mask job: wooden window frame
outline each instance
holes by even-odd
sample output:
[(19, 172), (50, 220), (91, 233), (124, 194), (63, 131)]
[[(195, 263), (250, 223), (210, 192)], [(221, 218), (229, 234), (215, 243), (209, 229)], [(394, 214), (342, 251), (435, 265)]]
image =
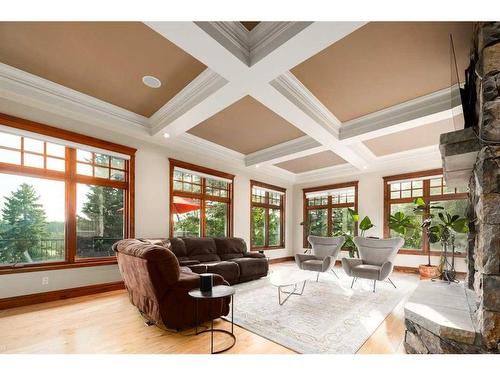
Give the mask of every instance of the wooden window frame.
[[(442, 175), (444, 171), (440, 168), (436, 169), (389, 176), (383, 177), (384, 189), (384, 238), (390, 238), (389, 217), (391, 204), (406, 203), (413, 203), (415, 197), (392, 199), (390, 197), (390, 185), (391, 181), (408, 180), (428, 177)], [(468, 193), (451, 193), (439, 195), (430, 195), (430, 179), (423, 179), (423, 195), (422, 197), (427, 204), (434, 201), (468, 199)], [(437, 251), (431, 251), (427, 237), (422, 235), (422, 250), (400, 248), (398, 254), (414, 255), (422, 255), (441, 256), (443, 252)], [(455, 254), (456, 257), (465, 257), (465, 252)], [(424, 218), (426, 217), (428, 213), (424, 213)]]
[[(303, 247), (307, 249), (308, 245), (306, 227), (308, 224), (308, 211), (318, 209), (327, 209), (327, 235), (329, 236), (333, 235), (333, 227), (332, 212), (333, 208), (337, 208), (354, 207), (354, 211), (358, 211), (358, 181), (349, 181), (351, 182), (340, 183), (307, 188), (303, 188), (303, 223), (306, 225), (303, 225)], [(328, 197), (328, 202), (326, 205), (312, 206), (307, 206), (307, 193), (317, 192), (318, 191), (339, 189), (353, 187), (354, 189), (354, 203), (333, 203), (330, 194)], [(355, 223), (353, 232), (356, 237), (358, 230), (357, 225)]]
[[(286, 188), (284, 188), (269, 184), (253, 180), (250, 180), (250, 247), (251, 251), (274, 250), (285, 248), (286, 227)], [(269, 223), (269, 209), (280, 209), (280, 245), (269, 245), (269, 226), (266, 225), (264, 238), (265, 242), (264, 246), (254, 246), (252, 239), (253, 237), (253, 224), (252, 209), (255, 207), (265, 208), (265, 223)], [(254, 202), (252, 192), (254, 187), (261, 187), (261, 188), (274, 190), (282, 193), (279, 206), (267, 203)], [(269, 202), (269, 192), (266, 191), (267, 202)]]
[[(206, 232), (205, 209), (206, 201), (216, 201), (228, 204), (227, 219), (227, 237), (233, 237), (234, 187), (234, 175), (209, 168), (171, 158), (169, 158), (170, 177), (169, 180), (169, 235), (172, 239), (174, 228), (174, 223), (172, 211), (174, 195), (176, 196), (200, 200), (200, 231), (201, 237), (205, 237)], [(231, 180), (228, 197), (213, 196), (205, 194), (205, 177), (202, 177), (201, 182), (201, 189), (200, 193), (179, 191), (174, 189), (174, 170), (176, 167), (186, 169), (195, 173), (197, 172)]]
[[(0, 124), (17, 129), (97, 148), (130, 156), (130, 160), (125, 160), (125, 166), (128, 171), (125, 175), (125, 181), (120, 181), (81, 175), (76, 175), (76, 149), (65, 146), (65, 172), (5, 163), (0, 163), (0, 173), (11, 174), (62, 181), (65, 183), (65, 259), (61, 261), (16, 265), (0, 266), (0, 275), (4, 274), (43, 271), (71, 268), (117, 264), (116, 257), (77, 258), (76, 208), (76, 187), (78, 183), (119, 188), (124, 189), (124, 238), (134, 237), (135, 233), (135, 155), (136, 149), (58, 128), (48, 125), (0, 113)], [(46, 168), (46, 156), (43, 164)]]

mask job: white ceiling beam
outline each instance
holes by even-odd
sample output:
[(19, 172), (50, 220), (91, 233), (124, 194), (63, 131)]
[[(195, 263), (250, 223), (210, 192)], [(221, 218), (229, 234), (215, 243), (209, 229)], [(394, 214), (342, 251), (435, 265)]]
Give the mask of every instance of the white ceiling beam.
[(262, 150), (257, 151), (245, 156), (245, 165), (249, 166), (258, 165), (273, 165), (285, 161), (301, 157), (306, 156), (326, 150), (326, 148), (317, 141), (306, 135)]
[(368, 161), (338, 140), (335, 135), (335, 130), (323, 127), (307, 114), (289, 101), (286, 97), (282, 95), (273, 87), (269, 85), (262, 85), (259, 89), (253, 90), (250, 94), (273, 111), (318, 142), (334, 152), (345, 160), (361, 170), (366, 168)]
[(366, 115), (343, 123), (340, 129), (340, 139), (346, 144), (355, 143), (405, 130), (410, 129), (434, 122), (452, 118), (454, 110), (452, 112), (452, 106), (458, 105), (456, 95), (452, 96), (450, 89), (444, 89), (439, 91)]

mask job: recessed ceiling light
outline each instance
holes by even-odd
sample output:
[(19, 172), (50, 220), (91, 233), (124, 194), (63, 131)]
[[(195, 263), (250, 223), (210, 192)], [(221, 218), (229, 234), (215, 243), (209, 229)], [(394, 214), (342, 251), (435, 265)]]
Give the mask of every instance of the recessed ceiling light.
[(257, 164), (256, 163), (255, 168), (259, 168), (259, 165)]
[(142, 82), (147, 86), (151, 88), (158, 88), (162, 85), (161, 81), (157, 78), (156, 77), (147, 75), (147, 76), (142, 77)]
[(165, 133), (163, 134), (164, 138), (170, 138), (170, 134), (169, 133)]

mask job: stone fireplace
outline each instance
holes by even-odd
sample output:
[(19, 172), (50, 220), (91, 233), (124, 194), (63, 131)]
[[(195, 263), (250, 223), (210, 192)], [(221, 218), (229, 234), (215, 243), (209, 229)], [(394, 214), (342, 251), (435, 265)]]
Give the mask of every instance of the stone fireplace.
[(475, 25), (472, 55), (475, 62), (474, 80), (476, 99), (472, 127), (441, 135), (440, 147), (443, 160), (444, 175), (448, 185), (469, 185), (469, 206), (466, 214), (469, 220), (469, 243), (466, 257), (468, 272), (463, 284), (421, 283), (405, 307), (406, 332), (405, 347), (408, 353), (477, 353), (500, 352), (500, 336), (500, 22), (480, 22)]
[(477, 299), (477, 309), (475, 313), (475, 317), (481, 337), (482, 344), (489, 349), (498, 349), (500, 337), (500, 22), (480, 23), (476, 27), (474, 47), (478, 60), (477, 68), (478, 76), (476, 82), (477, 103), (476, 110), (480, 149), (472, 170), (469, 186), (470, 207), (469, 216), (471, 231), (469, 235), (468, 268), (467, 282), (469, 288), (474, 289)]

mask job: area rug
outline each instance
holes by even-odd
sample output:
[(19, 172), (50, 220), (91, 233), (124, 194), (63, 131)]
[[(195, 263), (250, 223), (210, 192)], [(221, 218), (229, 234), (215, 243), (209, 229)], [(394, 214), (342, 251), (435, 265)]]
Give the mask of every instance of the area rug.
[[(397, 286), (397, 290), (388, 282), (377, 282), (377, 289), (375, 293), (372, 292), (373, 283), (368, 280), (357, 280), (352, 290), (350, 287), (352, 279), (337, 267), (338, 280), (333, 274), (321, 274), (318, 283), (314, 275), (307, 283), (302, 296), (292, 295), (283, 306), (279, 305), (277, 288), (270, 284), (270, 276), (258, 280), (236, 285), (234, 312), (234, 323), (252, 332), (300, 353), (309, 353), (352, 354), (356, 352), (397, 305), (414, 290), (419, 280), (414, 275), (394, 274), (390, 277)], [(278, 272), (296, 267), (290, 263), (273, 266), (272, 272)]]

